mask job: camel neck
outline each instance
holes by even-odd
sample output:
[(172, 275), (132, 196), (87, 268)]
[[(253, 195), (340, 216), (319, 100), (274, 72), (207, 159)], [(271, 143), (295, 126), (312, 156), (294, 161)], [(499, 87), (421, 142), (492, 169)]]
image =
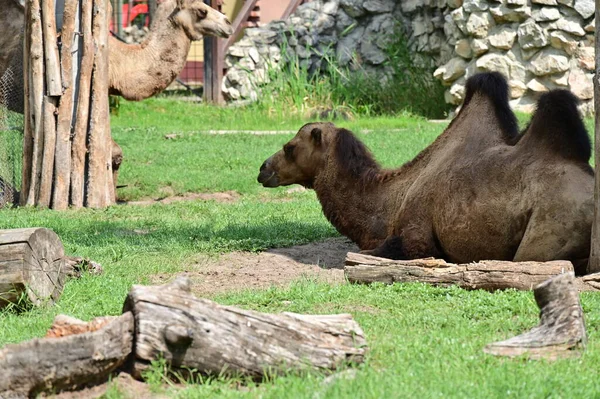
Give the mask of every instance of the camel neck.
[(314, 188), (326, 217), (340, 233), (350, 238), (362, 249), (371, 249), (377, 247), (391, 232), (391, 223), (397, 210), (397, 204), (401, 204), (404, 196), (412, 181), (412, 165), (409, 169), (383, 170), (379, 168), (365, 172), (371, 176), (353, 177), (346, 172), (337, 168), (335, 162), (329, 162), (327, 167), (315, 179)]
[(143, 43), (136, 45), (129, 45), (115, 40), (111, 40), (110, 62), (109, 69), (112, 87), (111, 94), (119, 94), (130, 100), (139, 100), (150, 97), (166, 88), (176, 77), (184, 67), (191, 44), (191, 41), (182, 28), (175, 23), (172, 16), (175, 6), (170, 7), (165, 4), (159, 10), (155, 19), (152, 24), (147, 38)]

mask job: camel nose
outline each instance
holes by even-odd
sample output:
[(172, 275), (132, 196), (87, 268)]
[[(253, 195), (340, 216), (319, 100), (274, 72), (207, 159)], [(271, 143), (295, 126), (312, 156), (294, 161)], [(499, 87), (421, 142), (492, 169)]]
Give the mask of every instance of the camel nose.
[(260, 172), (264, 171), (269, 165), (271, 161), (272, 158), (271, 157), (264, 161), (260, 168)]

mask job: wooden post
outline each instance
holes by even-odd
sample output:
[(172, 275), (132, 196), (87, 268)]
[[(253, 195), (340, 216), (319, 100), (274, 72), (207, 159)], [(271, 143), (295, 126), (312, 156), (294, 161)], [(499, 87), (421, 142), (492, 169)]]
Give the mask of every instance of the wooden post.
[[(23, 184), (20, 203), (24, 205), (65, 209), (70, 205), (78, 208), (84, 206), (99, 208), (105, 207), (115, 202), (112, 172), (112, 164), (108, 98), (108, 0), (65, 0), (62, 23), (57, 23), (54, 11), (56, 0), (26, 0), (26, 33), (24, 55), (26, 66), (25, 91), (27, 95), (26, 101), (23, 164)], [(83, 43), (83, 56), (76, 50), (81, 35)], [(62, 29), (59, 36), (56, 29), (57, 25)], [(80, 8), (81, 20), (77, 23)]]
[[(595, 65), (596, 71), (594, 79), (594, 97), (595, 119), (595, 172), (595, 182), (594, 201), (595, 205), (594, 216), (594, 221), (592, 229), (591, 246), (591, 250), (588, 264), (587, 273), (595, 273), (600, 272), (600, 175), (598, 166), (600, 165), (600, 40), (595, 40)], [(600, 0), (595, 0), (595, 13), (596, 21), (600, 21)], [(598, 38), (600, 33), (600, 25), (596, 25), (595, 37)]]
[[(224, 59), (224, 55), (223, 48), (221, 43), (223, 40), (216, 37), (204, 37), (204, 101), (208, 103), (222, 104), (224, 100), (222, 93), (221, 86), (223, 77)], [(218, 10), (220, 8), (217, 0), (205, 0), (205, 3)]]

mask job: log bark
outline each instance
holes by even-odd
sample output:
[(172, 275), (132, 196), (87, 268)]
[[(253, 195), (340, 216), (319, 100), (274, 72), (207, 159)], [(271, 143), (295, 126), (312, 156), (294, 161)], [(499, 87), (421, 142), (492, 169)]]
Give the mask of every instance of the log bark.
[(578, 291), (575, 284), (574, 274), (570, 272), (552, 278), (536, 287), (534, 291), (535, 300), (540, 309), (540, 324), (524, 334), (502, 341), (490, 344), (484, 348), (484, 352), (495, 355), (512, 357), (523, 355), (536, 359), (543, 358), (552, 360), (566, 357), (579, 356), (586, 345), (587, 340), (583, 312), (580, 304)]
[(83, 39), (81, 64), (78, 85), (79, 83), (79, 92), (77, 102), (77, 109), (71, 153), (71, 205), (75, 208), (80, 208), (84, 206), (85, 192), (85, 163), (87, 151), (86, 145), (89, 119), (91, 82), (92, 72), (94, 60), (94, 45), (92, 33), (92, 1), (83, 1), (81, 4), (81, 30)]
[(107, 182), (108, 172), (112, 175), (111, 165), (107, 163), (110, 155), (108, 122), (109, 118), (108, 95), (108, 54), (107, 7), (107, 0), (95, 0), (92, 31), (96, 51), (92, 76), (89, 140), (89, 155), (86, 206), (94, 208), (103, 208), (110, 204), (107, 200), (109, 196)]
[(52, 199), (53, 209), (60, 210), (68, 209), (69, 201), (69, 191), (71, 160), (71, 128), (74, 108), (73, 61), (74, 56), (72, 52), (78, 2), (77, 0), (66, 0), (63, 16), (63, 21), (61, 33), (61, 67), (63, 91), (58, 110), (58, 117), (56, 137), (55, 157), (54, 184)]
[(334, 370), (347, 361), (362, 362), (366, 349), (366, 342), (362, 330), (349, 314), (331, 315), (268, 314), (220, 305), (205, 299), (199, 299), (190, 294), (190, 280), (180, 277), (170, 284), (150, 287), (134, 286), (126, 299), (124, 311), (132, 311), (136, 320), (134, 376), (139, 377), (150, 361), (162, 356), (174, 367), (194, 369), (202, 373), (213, 374), (223, 373), (251, 376), (255, 378), (263, 377), (265, 373), (287, 371), (293, 368), (310, 368), (320, 370)]
[(52, 195), (52, 188), (54, 165), (56, 138), (56, 97), (43, 96), (43, 132), (44, 142), (42, 154), (42, 166), (40, 172), (40, 183), (36, 203), (40, 207), (46, 208), (50, 207), (50, 202)]
[(7, 345), (0, 352), (0, 398), (22, 398), (33, 397), (42, 392), (55, 392), (80, 388), (88, 384), (105, 382), (110, 374), (124, 363), (132, 351), (134, 322), (132, 314), (128, 312), (118, 317), (104, 317), (88, 323), (64, 316), (58, 316), (47, 337), (28, 341), (17, 345)]
[(346, 258), (345, 275), (351, 283), (364, 283), (381, 282), (390, 284), (396, 282), (421, 282), (441, 286), (457, 285), (462, 288), (469, 289), (482, 289), (491, 291), (501, 289), (513, 288), (521, 290), (529, 290), (550, 278), (559, 274), (573, 271), (573, 265), (568, 261), (534, 262), (482, 261), (477, 263), (465, 264), (453, 264), (434, 258), (411, 260), (403, 260), (397, 261), (366, 255), (354, 253), (348, 253)]
[(30, 228), (26, 229), (0, 230), (0, 309), (12, 303), (17, 303), (24, 294), (33, 305), (41, 305), (55, 302), (60, 297), (64, 283), (64, 248), (58, 236), (51, 230), (44, 228)]
[[(43, 38), (42, 34), (40, 0), (29, 0), (28, 5), (30, 9), (29, 15), (30, 35), (28, 42), (30, 43), (28, 62), (30, 66), (29, 79), (31, 80), (30, 95), (30, 114), (25, 116), (30, 119), (32, 134), (32, 147), (31, 152), (24, 152), (24, 156), (23, 165), (31, 165), (30, 169), (23, 169), (23, 173), (29, 173), (29, 188), (28, 192), (21, 191), (21, 204), (31, 206), (35, 206), (39, 190), (40, 178), (42, 166), (43, 140), (43, 126), (42, 117), (44, 84)], [(30, 155), (30, 159), (26, 158)]]
[(58, 96), (62, 95), (62, 88), (59, 58), (57, 43), (57, 34), (55, 14), (55, 0), (45, 0), (41, 2), (42, 10), (42, 22), (44, 50), (46, 81), (46, 95), (51, 96)]
[(25, 19), (23, 52), (24, 94), (24, 121), (23, 146), (21, 192), (19, 200), (19, 204), (24, 205), (30, 186), (33, 150), (33, 137), (32, 108), (30, 100), (31, 82), (30, 58), (31, 38), (31, 24), (26, 22), (31, 20), (31, 15), (32, 11), (31, 2), (27, 1), (25, 5)]

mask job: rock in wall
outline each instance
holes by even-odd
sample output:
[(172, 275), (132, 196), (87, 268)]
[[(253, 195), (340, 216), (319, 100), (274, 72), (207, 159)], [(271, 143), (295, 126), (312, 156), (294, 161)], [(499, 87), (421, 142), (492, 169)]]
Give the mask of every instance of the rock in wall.
[(261, 27), (246, 30), (243, 38), (230, 48), (226, 57), (227, 73), (224, 78), (222, 89), (227, 100), (256, 100), (259, 87), (269, 79), (268, 68), (278, 68), (286, 57), (297, 60), (312, 73), (318, 71), (327, 59), (336, 59), (340, 66), (382, 72), (385, 68), (385, 47), (397, 32), (397, 27), (402, 27), (407, 35), (412, 51), (430, 54), (439, 67), (433, 75), (448, 87), (444, 98), (448, 103), (459, 105), (463, 99), (466, 79), (477, 72), (496, 71), (503, 73), (509, 81), (512, 108), (529, 112), (540, 94), (553, 88), (568, 88), (582, 100), (582, 111), (587, 114), (593, 111), (594, 31), (594, 0), (317, 0), (303, 5), (287, 20), (273, 22)]
[(453, 49), (445, 39), (443, 10), (447, 9), (446, 0), (370, 0), (366, 1), (352, 0), (318, 0), (301, 5), (289, 19), (284, 21), (275, 21), (263, 26), (246, 30), (242, 39), (229, 48), (226, 58), (227, 73), (224, 78), (222, 88), (226, 99), (236, 101), (257, 99), (259, 86), (269, 79), (268, 68), (279, 68), (281, 60), (295, 59), (311, 73), (320, 70), (328, 59), (336, 59), (338, 65), (354, 69), (361, 68), (367, 71), (383, 71), (386, 58), (384, 50), (389, 41), (397, 32), (398, 27), (402, 27), (410, 38), (413, 50), (432, 55), (438, 66), (450, 59)]
[(435, 71), (434, 76), (450, 87), (446, 92), (446, 102), (458, 105), (463, 100), (465, 80), (474, 74), (483, 71), (497, 71), (503, 73), (509, 80), (512, 108), (528, 112), (532, 111), (537, 97), (542, 93), (555, 88), (569, 89), (582, 100), (581, 110), (586, 114), (593, 112), (594, 35), (595, 28), (594, 13), (594, 0), (458, 0), (447, 4), (454, 9), (446, 14), (446, 35), (449, 43), (454, 46), (453, 57)]

